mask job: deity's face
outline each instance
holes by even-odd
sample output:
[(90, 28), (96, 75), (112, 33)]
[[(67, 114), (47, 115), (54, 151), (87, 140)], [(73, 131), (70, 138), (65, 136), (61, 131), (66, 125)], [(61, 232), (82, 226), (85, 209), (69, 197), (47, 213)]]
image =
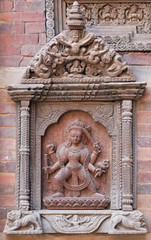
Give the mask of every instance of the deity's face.
[(70, 132), (70, 139), (71, 143), (78, 144), (81, 142), (82, 132), (82, 130), (78, 129), (71, 129)]

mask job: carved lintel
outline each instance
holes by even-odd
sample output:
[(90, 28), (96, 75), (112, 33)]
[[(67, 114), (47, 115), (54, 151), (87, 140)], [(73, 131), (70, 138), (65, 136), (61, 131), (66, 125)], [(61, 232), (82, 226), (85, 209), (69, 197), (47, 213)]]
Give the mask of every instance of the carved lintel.
[(55, 234), (53, 233), (74, 234), (102, 233), (117, 234), (142, 234), (147, 233), (147, 231), (142, 213), (138, 210), (134, 211), (130, 211), (124, 212), (125, 211), (99, 210), (52, 210), (26, 211), (14, 210), (9, 212), (7, 216), (7, 220), (5, 228), (4, 233), (9, 234), (35, 234), (48, 233)]
[(123, 194), (122, 196), (123, 210), (132, 210), (133, 197), (132, 192), (132, 147), (132, 101), (130, 100), (123, 100), (122, 105), (122, 186)]
[(29, 155), (30, 151), (29, 144), (29, 116), (30, 118), (29, 110), (30, 112), (29, 103), (31, 102), (27, 101), (22, 101), (21, 104), (21, 137), (20, 156), (20, 197), (20, 208), (26, 210), (30, 209), (29, 208)]

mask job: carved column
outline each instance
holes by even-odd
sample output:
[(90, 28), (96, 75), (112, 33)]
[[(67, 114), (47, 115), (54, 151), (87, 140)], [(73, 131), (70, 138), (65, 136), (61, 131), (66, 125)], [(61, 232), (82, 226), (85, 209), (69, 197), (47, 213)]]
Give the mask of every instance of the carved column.
[(21, 137), (20, 156), (20, 208), (26, 210), (30, 209), (29, 208), (29, 151), (30, 153), (29, 144), (29, 115), (30, 117), (29, 110), (30, 110), (29, 105), (29, 101), (22, 101), (21, 104)]
[(130, 100), (123, 100), (122, 105), (122, 198), (123, 210), (132, 210), (133, 197), (132, 192), (132, 101)]

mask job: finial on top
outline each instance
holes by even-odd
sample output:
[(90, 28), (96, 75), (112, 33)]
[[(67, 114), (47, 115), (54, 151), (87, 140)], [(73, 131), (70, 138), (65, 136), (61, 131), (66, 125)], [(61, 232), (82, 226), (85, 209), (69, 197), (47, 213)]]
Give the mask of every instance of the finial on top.
[(71, 10), (69, 10), (69, 15), (67, 21), (67, 26), (68, 26), (70, 30), (71, 30), (75, 29), (73, 30), (84, 29), (85, 27), (85, 26), (82, 13), (81, 14), (79, 3), (76, 1), (75, 1), (72, 6)]

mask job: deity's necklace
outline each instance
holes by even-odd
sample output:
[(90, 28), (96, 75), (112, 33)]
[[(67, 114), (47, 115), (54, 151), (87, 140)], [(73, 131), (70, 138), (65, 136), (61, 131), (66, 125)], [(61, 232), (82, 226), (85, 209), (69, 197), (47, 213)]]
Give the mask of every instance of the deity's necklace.
[(75, 147), (71, 146), (68, 148), (70, 152), (74, 153), (78, 153), (79, 152), (83, 149), (83, 145), (80, 147)]

